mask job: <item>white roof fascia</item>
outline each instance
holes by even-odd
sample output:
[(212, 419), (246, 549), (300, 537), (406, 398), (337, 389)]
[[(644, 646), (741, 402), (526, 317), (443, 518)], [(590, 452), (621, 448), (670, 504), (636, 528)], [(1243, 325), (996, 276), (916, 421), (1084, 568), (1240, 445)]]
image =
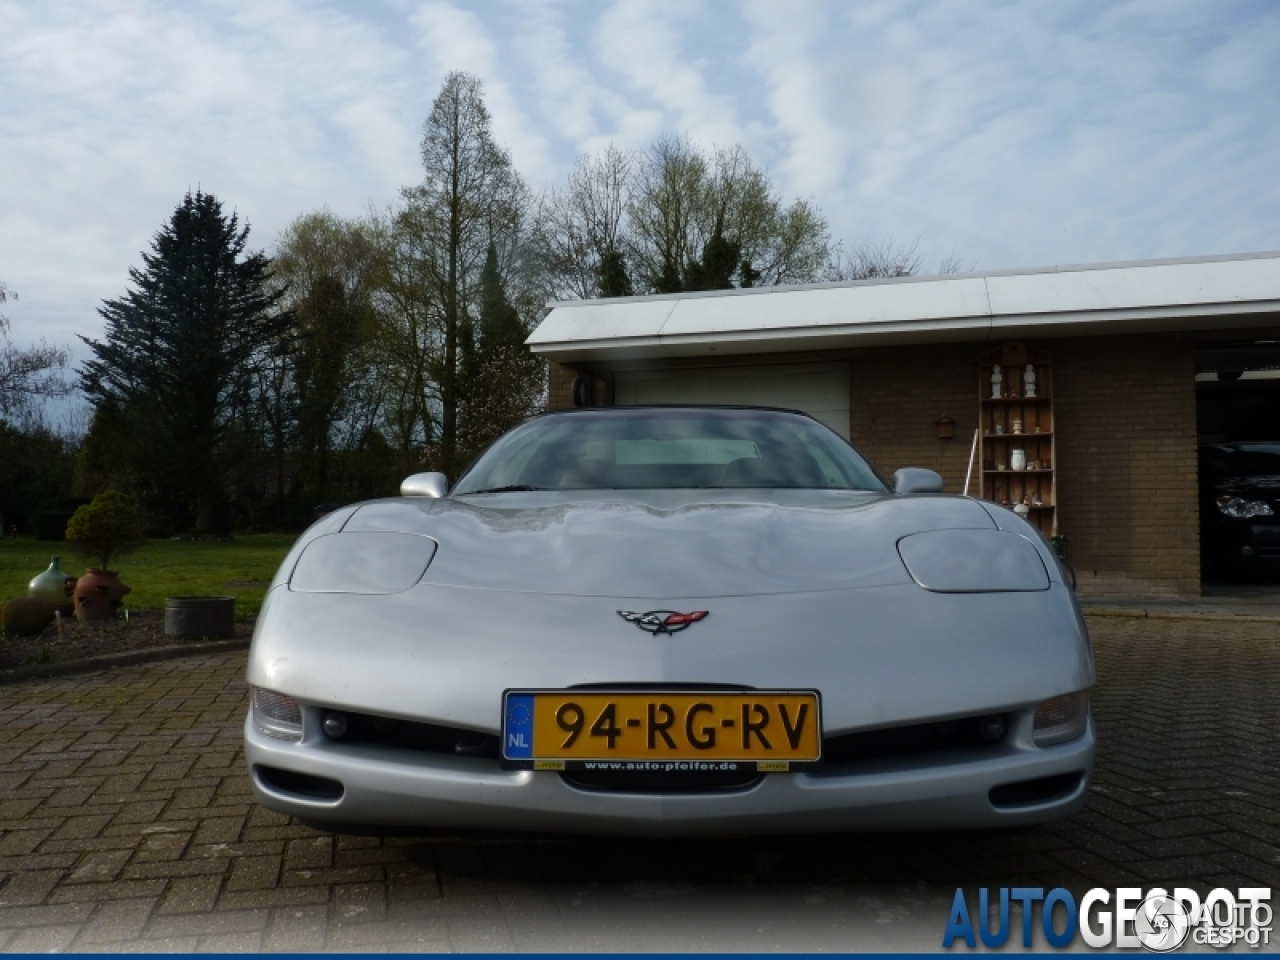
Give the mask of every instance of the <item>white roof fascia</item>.
[(1280, 310), (1280, 252), (1227, 258), (1220, 257), (976, 275), (948, 275), (843, 284), (826, 284), (558, 303), (527, 341), (534, 352), (565, 361), (832, 349), (895, 343), (977, 340), (1016, 335), (1082, 335), (1191, 329), (1217, 317), (1234, 317), (1241, 323), (1273, 323)]

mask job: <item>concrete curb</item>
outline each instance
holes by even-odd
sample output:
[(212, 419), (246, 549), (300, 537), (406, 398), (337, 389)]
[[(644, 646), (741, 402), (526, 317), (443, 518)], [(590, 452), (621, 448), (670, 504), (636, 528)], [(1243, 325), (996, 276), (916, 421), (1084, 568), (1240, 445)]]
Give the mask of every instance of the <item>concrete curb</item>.
[(1097, 607), (1081, 606), (1084, 617), (1115, 618), (1137, 618), (1244, 623), (1280, 623), (1280, 616), (1202, 612), (1192, 611), (1181, 612), (1177, 611), (1151, 610), (1141, 608)]
[(251, 640), (247, 639), (229, 640), (177, 645), (103, 655), (62, 663), (39, 664), (0, 672), (0, 686), (36, 679), (44, 679), (82, 673), (96, 672), (131, 665), (175, 659), (191, 656), (208, 655), (249, 649)]

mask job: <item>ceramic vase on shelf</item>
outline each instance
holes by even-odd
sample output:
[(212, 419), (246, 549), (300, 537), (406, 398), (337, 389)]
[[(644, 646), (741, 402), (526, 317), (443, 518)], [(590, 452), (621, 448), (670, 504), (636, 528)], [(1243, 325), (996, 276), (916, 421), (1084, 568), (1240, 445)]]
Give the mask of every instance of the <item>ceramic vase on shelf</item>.
[(1027, 466), (1027, 458), (1023, 449), (1018, 448), (1011, 451), (1010, 460), (1010, 468), (1014, 471), (1024, 471)]
[(1002, 368), (998, 364), (993, 367), (993, 372), (991, 376), (991, 398), (996, 399), (1002, 398), (1003, 393), (1003, 377)]
[(1034, 364), (1028, 363), (1025, 368), (1024, 375), (1024, 396), (1028, 398), (1034, 398), (1037, 396), (1036, 391), (1037, 378)]

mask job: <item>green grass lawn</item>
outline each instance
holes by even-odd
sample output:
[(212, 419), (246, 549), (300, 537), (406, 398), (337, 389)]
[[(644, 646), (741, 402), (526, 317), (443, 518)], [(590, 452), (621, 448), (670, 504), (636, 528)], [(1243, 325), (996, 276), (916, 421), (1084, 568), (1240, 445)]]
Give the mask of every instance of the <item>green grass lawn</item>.
[[(165, 597), (191, 595), (234, 595), (238, 618), (259, 612), (268, 583), (296, 538), (288, 535), (247, 535), (228, 543), (151, 540), (137, 551), (111, 563), (132, 591), (123, 603), (127, 608), (163, 610)], [(51, 555), (61, 556), (61, 568), (73, 577), (82, 574), (88, 564), (74, 554), (67, 543), (36, 541), (29, 537), (0, 539), (0, 601), (26, 595), (29, 579), (47, 569)]]

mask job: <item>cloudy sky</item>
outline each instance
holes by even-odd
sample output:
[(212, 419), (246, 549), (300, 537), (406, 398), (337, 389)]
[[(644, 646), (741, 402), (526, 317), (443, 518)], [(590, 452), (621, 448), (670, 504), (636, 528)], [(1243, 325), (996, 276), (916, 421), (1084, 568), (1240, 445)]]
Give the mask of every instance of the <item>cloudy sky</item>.
[(269, 250), (292, 217), (326, 206), (344, 216), (385, 205), (417, 177), (420, 127), (447, 71), (467, 70), (483, 78), (497, 135), (534, 188), (558, 183), (580, 154), (608, 144), (640, 149), (661, 133), (686, 134), (700, 143), (741, 143), (769, 170), (783, 194), (813, 198), (846, 243), (917, 243), (926, 270), (952, 254), (966, 267), (982, 270), (1280, 249), (1280, 4), (1263, 0), (1090, 2), (666, 0), (326, 3), (319, 0), (0, 2), (0, 278), (21, 297), (5, 306), (17, 342), (101, 335), (97, 304), (126, 290), (128, 269), (188, 188), (210, 190), (252, 224), (251, 245)]

